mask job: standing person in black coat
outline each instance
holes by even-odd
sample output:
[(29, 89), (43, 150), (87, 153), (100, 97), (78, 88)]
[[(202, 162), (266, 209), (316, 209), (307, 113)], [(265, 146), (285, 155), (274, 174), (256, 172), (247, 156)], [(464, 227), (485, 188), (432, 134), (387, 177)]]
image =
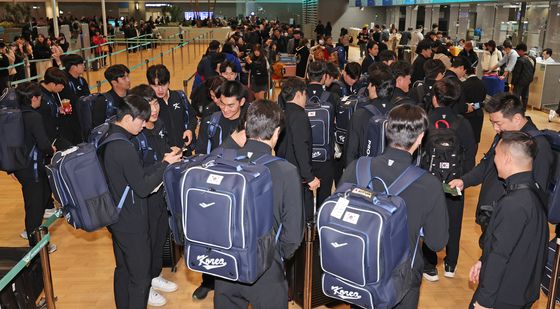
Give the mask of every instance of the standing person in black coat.
[(458, 85), (459, 95), (459, 99), (453, 104), (452, 108), (459, 114), (463, 114), (474, 111), (471, 105), (466, 104), (465, 94), (462, 88), (462, 84), (461, 80), (465, 77), (466, 73), (466, 69), (471, 65), (466, 58), (461, 56), (457, 56), (459, 57), (454, 57), (451, 63), (451, 67), (445, 72), (444, 78), (449, 79), (453, 81)]
[(135, 95), (129, 95), (117, 107), (116, 123), (111, 123), (107, 136), (118, 134), (130, 140), (115, 140), (100, 150), (100, 162), (107, 178), (112, 197), (116, 202), (124, 198), (124, 203), (119, 215), (119, 221), (107, 227), (111, 233), (116, 263), (114, 274), (114, 284), (115, 302), (117, 308), (146, 308), (152, 279), (151, 271), (152, 254), (150, 241), (149, 224), (148, 196), (162, 183), (164, 170), (168, 165), (179, 161), (181, 157), (181, 152), (171, 152), (164, 154), (163, 159), (149, 167), (144, 167), (137, 150), (130, 139), (137, 135), (141, 132), (150, 116), (151, 112), (149, 103), (142, 97)]
[[(282, 226), (275, 248), (272, 264), (255, 283), (248, 285), (217, 278), (214, 298), (214, 308), (247, 308), (249, 303), (256, 309), (272, 308), (277, 309), (288, 307), (288, 292), (284, 269), (283, 261), (291, 258), (303, 239), (304, 223), (304, 217), (301, 194), (300, 178), (296, 167), (285, 160), (278, 160), (267, 165), (271, 173), (273, 193), (274, 234), (278, 233), (280, 225)], [(252, 161), (271, 152), (278, 140), (282, 118), (282, 111), (276, 103), (262, 100), (254, 102), (247, 111), (246, 131), (247, 141), (240, 151), (240, 155), (249, 155)]]
[(468, 105), (470, 105), (473, 111), (465, 113), (464, 116), (470, 123), (472, 128), (477, 146), (477, 150), (481, 139), (481, 134), (484, 118), (483, 103), (486, 98), (487, 92), (484, 84), (476, 74), (476, 70), (474, 66), (469, 66), (466, 71), (467, 73), (467, 79), (461, 84), (465, 95), (465, 99)]
[(409, 93), (411, 85), (411, 78), (412, 68), (411, 64), (405, 61), (400, 60), (389, 65), (395, 80), (395, 89), (391, 101), (393, 105), (397, 105), (406, 103), (413, 104), (417, 104), (415, 100), (409, 96)]
[[(41, 225), (44, 211), (52, 206), (51, 191), (45, 168), (48, 159), (56, 149), (52, 144), (53, 140), (50, 139), (45, 130), (43, 120), (41, 114), (36, 110), (41, 106), (42, 102), (41, 98), (42, 94), (41, 86), (35, 83), (27, 82), (18, 86), (16, 89), (24, 123), (24, 139), (26, 148), (30, 159), (26, 167), (14, 173), (22, 188), (25, 212), (25, 228), (27, 233), (30, 246), (34, 246), (36, 242), (33, 232)], [(48, 246), (50, 252), (56, 251), (56, 247), (52, 244)]]
[(519, 56), (512, 72), (512, 76), (511, 83), (514, 87), (513, 88), (513, 93), (520, 97), (524, 106), (526, 107), (528, 103), (529, 88), (530, 84), (533, 80), (535, 69), (533, 63), (530, 59), (528, 55), (526, 55), (527, 49), (527, 44), (521, 43), (516, 46), (516, 50)]
[(250, 73), (250, 88), (253, 92), (256, 100), (264, 99), (265, 92), (269, 90), (269, 76), (268, 71), (269, 65), (260, 44), (257, 44), (253, 46), (251, 55), (246, 57), (247, 68)]
[[(458, 179), (448, 182), (451, 188), (457, 187), (461, 190), (473, 186), (482, 184), (478, 201), (476, 216), (476, 221), (481, 227), (483, 231), (485, 230), (491, 215), (488, 210), (493, 209), (495, 203), (506, 192), (502, 181), (498, 176), (494, 161), (495, 151), (495, 147), (500, 139), (503, 132), (514, 131), (522, 131), (530, 134), (535, 133), (538, 129), (529, 117), (525, 117), (525, 108), (517, 96), (507, 93), (495, 95), (484, 107), (485, 110), (489, 115), (490, 120), (496, 133), (493, 144), (479, 164), (469, 172)], [(544, 136), (538, 136), (534, 138), (537, 145), (537, 155), (533, 165), (533, 177), (542, 189), (548, 187), (550, 170), (553, 159), (553, 154), (550, 145)]]
[(124, 64), (115, 64), (106, 69), (104, 73), (104, 77), (111, 84), (111, 90), (97, 97), (92, 108), (92, 118), (93, 128), (103, 123), (108, 119), (116, 114), (117, 106), (124, 101), (123, 100), (130, 88), (130, 71)]
[[(344, 148), (345, 158), (346, 166), (361, 156), (367, 156), (367, 137), (369, 119), (373, 116), (371, 112), (359, 105), (353, 114), (350, 120), (349, 126)], [(392, 74), (388, 68), (384, 67), (379, 67), (381, 69), (373, 70), (368, 79), (368, 89), (369, 100), (364, 104), (371, 104), (376, 108), (380, 115), (385, 115), (394, 107), (391, 100), (395, 87), (395, 81)]]
[(377, 42), (371, 40), (367, 42), (365, 46), (367, 50), (367, 54), (363, 60), (361, 66), (361, 73), (364, 74), (368, 72), (368, 68), (374, 63), (375, 63), (378, 56), (379, 51), (379, 47)]
[[(155, 65), (149, 67), (146, 74), (147, 80), (149, 84), (156, 93), (160, 107), (159, 116), (165, 124), (168, 136), (168, 141), (170, 145), (181, 149), (189, 147), (196, 139), (195, 133), (198, 122), (195, 111), (188, 100), (186, 94), (181, 90), (169, 90), (171, 76), (169, 71), (163, 64)], [(186, 155), (191, 155), (191, 151), (188, 149)]]
[(296, 68), (296, 76), (303, 78), (305, 77), (310, 53), (308, 46), (309, 42), (306, 38), (304, 38), (300, 41), (300, 45), (295, 49), (295, 53), (298, 60), (298, 62)]
[(537, 144), (531, 136), (522, 132), (503, 132), (501, 140), (495, 150), (494, 162), (499, 177), (504, 179), (505, 188), (505, 195), (499, 199), (495, 208), (483, 241), (483, 251), (480, 260), (470, 269), (470, 281), (479, 284), (472, 299), (470, 308), (480, 309), (487, 308), (529, 308), (540, 297), (540, 285), (545, 265), (548, 237), (549, 233), (545, 209), (546, 207), (544, 193), (535, 181), (532, 171), (537, 151)]
[(42, 116), (46, 133), (48, 137), (54, 144), (58, 150), (64, 150), (72, 146), (72, 143), (66, 139), (62, 133), (61, 124), (67, 119), (64, 111), (61, 106), (61, 99), (59, 94), (65, 87), (68, 82), (65, 74), (57, 68), (51, 67), (45, 73), (44, 80), (40, 83), (42, 92), (41, 99), (42, 102), (40, 106), (37, 110)]
[[(153, 194), (149, 195), (147, 199), (151, 256), (151, 287), (148, 300), (148, 305), (155, 306), (161, 306), (167, 303), (167, 299), (156, 291), (169, 292), (175, 292), (178, 288), (177, 284), (171, 281), (164, 279), (161, 275), (162, 270), (164, 245), (168, 234), (169, 226), (169, 220), (163, 187), (161, 187)], [(164, 122), (159, 118), (160, 106), (156, 93), (149, 85), (143, 84), (131, 89), (130, 94), (140, 96), (150, 103), (151, 114), (143, 130), (135, 137), (132, 140), (138, 150), (140, 159), (144, 168), (153, 166), (161, 161), (167, 152), (181, 152), (180, 148), (170, 146), (166, 129)]]
[(61, 56), (61, 61), (65, 68), (64, 72), (68, 81), (60, 95), (61, 99), (65, 99), (69, 100), (72, 107), (72, 114), (66, 119), (67, 124), (62, 126), (62, 133), (72, 144), (76, 145), (84, 141), (86, 141), (87, 137), (82, 135), (82, 130), (80, 126), (79, 119), (77, 111), (77, 107), (79, 103), (79, 98), (90, 94), (88, 82), (82, 77), (85, 69), (85, 63), (83, 58), (80, 55), (72, 54)]
[[(434, 95), (432, 101), (434, 108), (428, 115), (430, 126), (427, 135), (428, 140), (438, 129), (434, 126), (438, 122), (444, 122), (448, 124), (450, 129), (452, 129), (459, 144), (459, 148), (461, 160), (460, 173), (461, 175), (471, 170), (475, 164), (475, 155), (476, 145), (473, 133), (469, 122), (460, 115), (455, 112), (452, 107), (460, 96), (460, 85), (448, 79), (436, 81), (433, 87), (434, 91)], [(464, 195), (454, 196), (446, 193), (446, 200), (449, 222), (449, 239), (446, 248), (446, 256), (444, 259), (444, 265), (445, 277), (454, 278), (459, 254), (459, 247), (464, 205)], [(423, 246), (423, 253), (425, 261), (423, 275), (428, 281), (435, 281), (439, 280), (437, 268), (437, 254), (426, 246)], [(439, 179), (445, 183), (453, 179)], [(426, 156), (430, 156), (429, 149), (424, 149), (427, 151)]]
[[(448, 221), (444, 195), (441, 189), (441, 182), (431, 174), (427, 173), (417, 180), (399, 195), (406, 203), (408, 234), (408, 239), (410, 250), (410, 260), (415, 256), (411, 271), (411, 280), (402, 288), (408, 292), (400, 303), (393, 308), (406, 309), (418, 308), (419, 292), (422, 281), (422, 258), (418, 238), (422, 227), (424, 232), (423, 241), (431, 250), (439, 251), (446, 245), (448, 238)], [(391, 110), (388, 117), (386, 132), (388, 147), (382, 155), (371, 159), (371, 175), (381, 178), (388, 184), (393, 183), (412, 163), (412, 154), (418, 149), (428, 125), (426, 113), (420, 107), (408, 104), (403, 104)], [(347, 167), (341, 180), (342, 183), (357, 183), (357, 159)], [(373, 186), (376, 192), (383, 192), (384, 190), (380, 181), (374, 181)]]
[(312, 159), (312, 135), (310, 122), (304, 108), (307, 101), (306, 84), (301, 78), (289, 78), (283, 84), (281, 94), (285, 102), (287, 102), (285, 110), (285, 124), (280, 136), (276, 151), (277, 156), (282, 157), (297, 167), (303, 189), (304, 204), (305, 210), (305, 216), (308, 220), (313, 217), (313, 195), (312, 191), (316, 190), (320, 185), (320, 180), (313, 174)]
[(423, 40), (423, 41), (419, 42), (416, 49), (417, 57), (412, 64), (413, 68), (412, 75), (412, 84), (419, 80), (424, 80), (426, 75), (424, 71), (423, 65), (432, 55), (431, 43), (427, 41)]

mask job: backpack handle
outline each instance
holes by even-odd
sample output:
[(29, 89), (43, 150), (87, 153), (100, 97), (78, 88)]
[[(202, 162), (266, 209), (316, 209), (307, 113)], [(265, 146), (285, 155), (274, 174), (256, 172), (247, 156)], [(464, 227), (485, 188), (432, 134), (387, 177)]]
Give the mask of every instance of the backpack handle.
[(366, 187), (366, 188), (371, 189), (372, 189), (371, 186), (374, 180), (377, 180), (381, 182), (382, 183), (385, 190), (386, 191), (384, 191), (387, 195), (389, 191), (388, 187), (383, 179), (382, 179), (379, 177), (375, 176), (371, 178)]
[(441, 119), (439, 120), (437, 120), (434, 124), (435, 128), (437, 129), (441, 128), (439, 126), (440, 123), (442, 123), (447, 127), (445, 128), (450, 128), (450, 125), (448, 121)]

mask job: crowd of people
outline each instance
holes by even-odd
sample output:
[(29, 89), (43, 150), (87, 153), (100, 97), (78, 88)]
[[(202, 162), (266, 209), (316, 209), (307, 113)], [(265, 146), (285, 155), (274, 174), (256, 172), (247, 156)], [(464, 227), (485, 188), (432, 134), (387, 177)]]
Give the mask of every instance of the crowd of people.
[[(501, 73), (500, 78), (510, 79), (514, 91), (500, 93), (487, 100), (485, 83), (475, 75), (478, 59), (471, 42), (450, 43), (437, 29), (423, 37), (383, 26), (362, 29), (357, 38), (362, 63), (347, 60), (350, 38), (343, 28), (338, 44), (333, 44), (331, 23), (316, 26), (316, 44), (304, 37), (299, 27), (249, 17), (242, 20), (230, 20), (231, 31), (224, 42), (212, 41), (197, 67), (194, 87), (188, 100), (183, 91), (170, 89), (171, 73), (163, 64), (147, 67), (146, 80), (136, 80), (132, 89), (129, 70), (123, 63), (110, 66), (103, 73), (112, 88), (109, 92), (95, 95), (90, 123), (83, 123), (76, 112), (90, 94), (87, 80), (82, 77), (85, 69), (83, 57), (74, 54), (57, 57), (64, 71), (57, 66), (45, 68), (43, 81), (23, 83), (16, 88), (24, 118), (26, 143), (34, 154), (25, 168), (14, 173), (22, 187), (25, 210), (25, 229), (31, 246), (36, 243), (31, 234), (39, 227), (45, 210), (55, 208), (45, 168), (54, 152), (64, 150), (87, 140), (90, 129), (111, 120), (109, 134), (125, 135), (132, 143), (118, 141), (107, 145), (99, 155), (115, 202), (128, 186), (118, 222), (110, 226), (115, 257), (114, 288), (116, 308), (141, 308), (165, 305), (166, 299), (160, 292), (176, 292), (178, 285), (161, 277), (163, 241), (169, 229), (164, 192), (159, 186), (166, 166), (180, 161), (182, 156), (207, 154), (220, 147), (236, 149), (243, 153), (275, 154), (287, 161), (271, 169), (274, 185), (291, 189), (274, 197), (275, 219), (282, 227), (274, 263), (252, 286), (204, 274), (201, 285), (193, 292), (192, 299), (203, 299), (213, 289), (215, 308), (246, 308), (249, 302), (253, 308), (287, 308), (288, 292), (282, 261), (290, 259), (302, 242), (304, 222), (313, 219), (314, 212), (332, 193), (332, 187), (357, 182), (357, 159), (371, 156), (371, 174), (391, 183), (415, 162), (428, 171), (400, 195), (407, 205), (409, 254), (418, 254), (410, 270), (410, 280), (402, 284), (405, 292), (394, 308), (417, 308), (422, 280), (439, 281), (437, 252), (445, 248), (444, 277), (454, 278), (459, 261), (461, 229), (466, 188), (482, 184), (477, 207), (477, 223), (482, 227), (481, 258), (470, 270), (470, 280), (479, 284), (470, 304), (471, 308), (528, 308), (538, 299), (548, 235), (548, 227), (541, 197), (542, 188), (547, 188), (554, 155), (545, 137), (536, 134), (537, 126), (525, 115), (529, 83), (527, 70), (535, 67), (526, 54), (527, 45), (503, 42), (503, 57), (490, 40), (482, 60), (484, 73)], [(284, 76), (277, 102), (265, 100), (272, 85), (271, 73), (283, 54), (295, 54), (299, 68), (293, 76)], [(305, 107), (312, 98), (331, 111), (327, 120), (327, 141), (319, 147)], [(18, 38), (12, 52), (50, 59), (52, 52), (45, 38), (37, 34), (36, 44), (30, 44), (33, 35)], [(475, 163), (485, 110), (496, 133), (493, 144), (479, 163)], [(436, 139), (445, 126), (453, 144), (454, 158), (436, 166)], [(386, 117), (384, 151), (372, 149), (370, 132), (373, 117)], [(154, 30), (157, 20), (141, 23), (131, 20), (124, 23), (131, 36)], [(414, 45), (414, 62), (404, 61), (399, 53), (399, 45)], [(99, 32), (99, 25), (90, 20), (90, 30), (94, 38)], [(383, 187), (375, 182), (371, 190), (382, 192)], [(552, 50), (544, 50), (544, 60), (550, 59)], [(422, 242), (417, 242), (423, 227)], [(301, 191), (301, 199), (292, 196)], [(143, 149), (142, 140), (150, 146)]]

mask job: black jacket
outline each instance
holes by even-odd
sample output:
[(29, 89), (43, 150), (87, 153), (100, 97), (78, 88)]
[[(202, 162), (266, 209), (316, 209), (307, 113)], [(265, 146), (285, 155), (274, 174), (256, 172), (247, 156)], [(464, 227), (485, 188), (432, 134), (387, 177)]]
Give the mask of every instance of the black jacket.
[(151, 166), (163, 160), (164, 154), (171, 151), (164, 122), (158, 119), (154, 124), (154, 128), (150, 129), (146, 127), (136, 136), (131, 139), (139, 153), (139, 158), (141, 159), (143, 167)]
[(89, 95), (90, 93), (89, 86), (86, 80), (82, 77), (75, 78), (66, 71), (65, 71), (68, 81), (60, 95), (61, 99), (69, 99), (72, 106), (72, 113), (73, 114), (61, 117), (61, 124), (62, 134), (73, 144), (77, 144), (83, 141), (81, 134), (82, 131), (80, 125), (77, 110), (78, 101), (80, 97)]
[[(369, 119), (374, 116), (366, 109), (360, 106), (358, 106), (356, 111), (353, 114), (350, 120), (344, 150), (346, 156), (345, 161), (347, 165), (361, 156), (365, 155), (366, 152), (368, 127)], [(392, 109), (393, 105), (390, 100), (377, 98), (373, 100), (368, 100), (366, 104), (370, 104), (376, 107), (381, 113), (385, 115)]]
[[(274, 221), (274, 229), (276, 232), (282, 223), (282, 229), (278, 241), (279, 254), (284, 260), (291, 258), (303, 239), (304, 225), (304, 219), (302, 199), (302, 187), (299, 180), (300, 178), (296, 167), (288, 162), (283, 160), (278, 160), (267, 165), (271, 173), (273, 185)], [(269, 146), (261, 142), (249, 139), (243, 148), (241, 148), (240, 153), (245, 155), (252, 153), (251, 159), (256, 159), (266, 154), (271, 154), (272, 150)]]
[(484, 116), (483, 107), (483, 103), (486, 97), (487, 91), (483, 82), (476, 75), (472, 75), (467, 78), (463, 83), (463, 90), (465, 95), (465, 99), (467, 103), (480, 103), (480, 108), (470, 113), (465, 113), (464, 116), (470, 123), (474, 134), (476, 143), (480, 142)]
[[(463, 153), (462, 170), (463, 174), (468, 172), (475, 166), (476, 144), (473, 132), (470, 123), (462, 116), (459, 125), (455, 132), (461, 146)], [(429, 122), (432, 127), (437, 120), (446, 120), (452, 128), (455, 126), (459, 116), (449, 107), (439, 107), (432, 110), (429, 115)], [(427, 135), (429, 135), (430, 131), (429, 130)]]
[(511, 83), (519, 87), (528, 86), (533, 80), (535, 69), (532, 63), (529, 58), (530, 57), (524, 56), (520, 56), (518, 59), (512, 72), (512, 76)]
[[(107, 100), (105, 96), (112, 98), (113, 106), (116, 112), (116, 107), (124, 102), (124, 98), (119, 96), (112, 88), (109, 92), (105, 93), (106, 96), (100, 95), (96, 98), (92, 111), (92, 119), (93, 127), (97, 126), (104, 123), (107, 119)], [(111, 116), (113, 115), (108, 115)]]
[(403, 104), (409, 104), (416, 105), (416, 101), (406, 93), (404, 91), (397, 87), (395, 87), (392, 98), (391, 99), (391, 103), (395, 106)]
[(28, 164), (24, 169), (16, 171), (15, 173), (19, 179), (32, 179), (37, 182), (38, 177), (46, 177), (45, 165), (47, 164), (45, 158), (53, 155), (53, 150), (51, 145), (52, 141), (48, 137), (45, 130), (41, 114), (29, 106), (21, 106), (22, 114), (24, 125), (24, 138), (26, 153), (28, 156)]
[(368, 69), (372, 64), (376, 62), (376, 61), (373, 56), (372, 56), (368, 53), (364, 58), (361, 65), (361, 72), (362, 74), (366, 74), (368, 73)]
[(510, 176), (505, 180), (506, 194), (498, 202), (485, 235), (483, 251), (481, 259), (482, 265), (480, 273), (478, 288), (475, 295), (477, 303), (485, 307), (493, 307), (496, 302), (510, 304), (514, 307), (521, 307), (532, 303), (538, 299), (540, 294), (540, 286), (545, 264), (548, 238), (549, 234), (546, 214), (544, 210), (546, 206), (541, 203), (537, 195), (530, 189), (521, 189), (513, 190), (514, 186), (522, 184), (535, 187), (531, 172), (523, 172)]
[(303, 182), (307, 183), (313, 181), (314, 177), (312, 170), (312, 137), (311, 126), (307, 114), (303, 108), (294, 103), (288, 102), (285, 109), (285, 124), (278, 141), (276, 152), (277, 156), (282, 157), (297, 167), (300, 177), (300, 183)]
[[(437, 178), (427, 172), (399, 195), (407, 204), (408, 232), (408, 237), (410, 248), (410, 255), (413, 255), (420, 228), (423, 228), (424, 235), (423, 240), (426, 245), (435, 252), (440, 251), (448, 242), (448, 221), (447, 208), (441, 183)], [(372, 175), (382, 178), (389, 186), (412, 162), (412, 157), (408, 152), (388, 147), (383, 154), (372, 159), (371, 169)], [(345, 170), (339, 183), (356, 183), (356, 161), (353, 161)], [(420, 276), (423, 266), (422, 252), (418, 245), (413, 270)], [(385, 191), (380, 182), (374, 182), (374, 189), (378, 192)]]
[[(178, 91), (170, 91), (168, 100), (166, 103), (163, 99), (158, 98), (160, 109), (159, 117), (164, 122), (167, 133), (170, 146), (175, 146), (180, 148), (184, 148), (183, 132), (190, 129), (193, 133), (193, 139), (196, 139), (196, 134), (197, 120), (195, 112), (185, 95), (184, 100)], [(190, 141), (194, 143), (196, 141)]]
[[(162, 161), (156, 163), (148, 168), (144, 168), (134, 144), (130, 141), (122, 141), (118, 140), (110, 143), (100, 150), (100, 158), (107, 180), (112, 197), (114, 201), (118, 202), (121, 198), (126, 186), (130, 186), (130, 191), (119, 214), (119, 221), (111, 225), (108, 229), (129, 233), (147, 233), (149, 228), (148, 221), (148, 208), (147, 197), (163, 182), (163, 174), (165, 169), (168, 164)], [(123, 134), (131, 139), (132, 135), (118, 125), (110, 124), (109, 134), (118, 133)]]
[(418, 54), (418, 56), (414, 61), (412, 65), (412, 70), (411, 83), (413, 83), (419, 80), (423, 80), (425, 77), (425, 73), (423, 67), (423, 66), (427, 59), (422, 54)]
[[(478, 208), (483, 205), (490, 205), (504, 195), (505, 191), (503, 183), (498, 177), (497, 171), (494, 164), (494, 150), (492, 146), (488, 151), (483, 159), (469, 172), (461, 177), (464, 183), (465, 188), (482, 184), (478, 201)], [(534, 161), (533, 170), (533, 176), (541, 188), (548, 188), (549, 175), (553, 157), (552, 151), (548, 142), (544, 136), (537, 136), (535, 140), (537, 144), (537, 155)], [(538, 129), (528, 117), (528, 121), (521, 130), (526, 133)], [(499, 135), (496, 135), (494, 140), (499, 139)]]

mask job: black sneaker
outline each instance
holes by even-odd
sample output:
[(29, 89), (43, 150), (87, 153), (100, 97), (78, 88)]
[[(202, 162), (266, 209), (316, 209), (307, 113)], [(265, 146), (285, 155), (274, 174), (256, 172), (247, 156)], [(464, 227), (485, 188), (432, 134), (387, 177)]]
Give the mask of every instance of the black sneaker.
[(424, 269), (423, 273), (423, 277), (427, 280), (431, 282), (435, 282), (439, 280), (438, 272), (436, 268), (435, 267), (431, 269)]
[(444, 269), (445, 271), (444, 276), (448, 278), (454, 278), (455, 276), (456, 266), (451, 266), (447, 264), (445, 264)]
[(205, 299), (210, 291), (214, 289), (211, 288), (203, 285), (201, 285), (193, 292), (192, 297), (195, 300), (201, 300)]

